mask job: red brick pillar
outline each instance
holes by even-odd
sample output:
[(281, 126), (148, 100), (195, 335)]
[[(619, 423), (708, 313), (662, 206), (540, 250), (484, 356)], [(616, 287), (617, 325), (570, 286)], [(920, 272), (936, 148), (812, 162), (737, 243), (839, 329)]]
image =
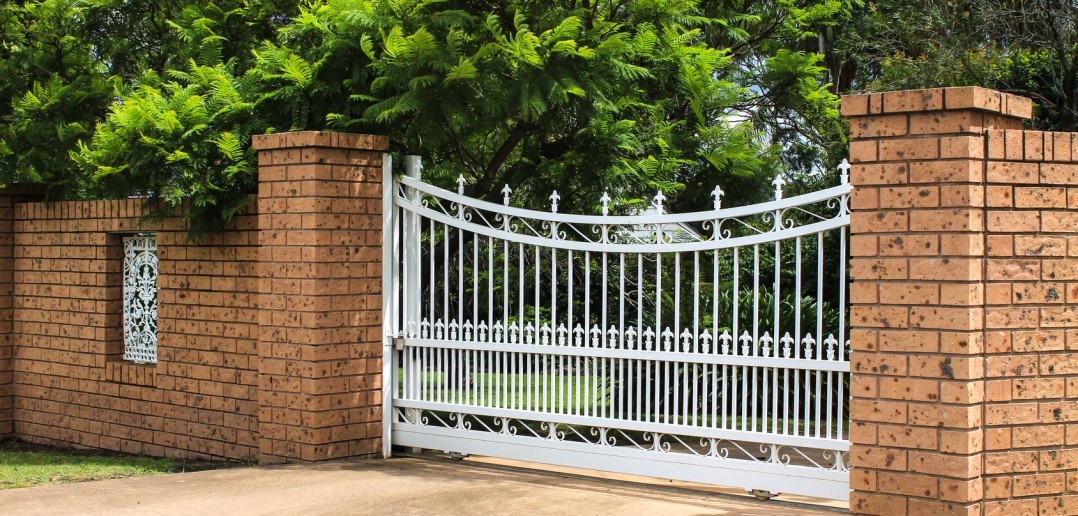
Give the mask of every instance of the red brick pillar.
[(40, 200), (40, 188), (29, 185), (16, 185), (0, 190), (0, 439), (14, 434), (14, 373), (15, 369), (14, 358), (13, 312), (14, 288), (14, 260), (17, 256), (14, 247), (14, 234), (15, 206), (17, 202)]
[(859, 514), (982, 514), (985, 495), (985, 406), (986, 240), (993, 223), (985, 205), (995, 194), (986, 191), (986, 130), (1017, 129), (1031, 114), (1030, 100), (980, 88), (950, 88), (848, 96), (842, 99), (842, 113), (850, 119), (853, 196), (851, 200), (851, 442), (851, 512)]
[(12, 333), (13, 321), (13, 277), (14, 255), (13, 251), (14, 235), (14, 197), (0, 194), (0, 438), (14, 434), (14, 392), (13, 373), (14, 341)]
[(381, 303), (382, 159), (389, 142), (386, 137), (322, 132), (299, 132), (254, 137), (253, 145), (259, 154), (260, 287), (259, 292), (259, 403), (260, 461), (317, 460), (377, 453), (381, 448), (381, 378), (382, 324)]

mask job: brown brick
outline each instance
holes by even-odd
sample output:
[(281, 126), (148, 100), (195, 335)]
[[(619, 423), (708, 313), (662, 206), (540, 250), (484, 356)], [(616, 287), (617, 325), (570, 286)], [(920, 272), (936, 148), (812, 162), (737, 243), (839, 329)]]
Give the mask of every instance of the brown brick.
[(924, 160), (937, 159), (939, 156), (939, 145), (938, 138), (931, 137), (927, 138), (882, 140), (878, 142), (879, 148), (879, 160), (884, 161), (917, 160)]
[(990, 161), (987, 165), (987, 179), (988, 183), (1008, 184), (1036, 184), (1040, 182), (1040, 169), (1036, 163), (1001, 162), (994, 161)]
[[(850, 141), (850, 156), (849, 161), (852, 163), (857, 163), (877, 161), (878, 157), (878, 143), (874, 140), (868, 141)], [(853, 184), (857, 185), (864, 184), (853, 180)], [(853, 170), (857, 170), (856, 164)], [(857, 176), (851, 176), (852, 179)]]
[(941, 110), (944, 106), (944, 95), (942, 89), (924, 89), (916, 90), (884, 92), (882, 100), (885, 113), (915, 112)]
[(961, 479), (975, 478), (981, 474), (981, 459), (979, 455), (956, 455), (916, 451), (910, 451), (908, 457), (910, 471)]
[(1061, 187), (1019, 187), (1015, 189), (1014, 207), (1019, 208), (1062, 208), (1067, 206), (1067, 193), (1065, 188)]
[(910, 182), (917, 184), (923, 183), (928, 184), (981, 182), (983, 178), (983, 165), (980, 161), (970, 160), (936, 160), (932, 161), (915, 161), (910, 164)]
[(946, 108), (950, 110), (961, 109), (975, 109), (984, 110), (992, 112), (999, 112), (1003, 109), (1000, 92), (980, 87), (953, 87), (944, 89), (946, 100)]
[(1045, 163), (1040, 166), (1040, 183), (1048, 185), (1073, 185), (1078, 184), (1078, 164)]
[(920, 497), (936, 497), (938, 494), (938, 479), (934, 477), (905, 473), (881, 472), (878, 475), (878, 488), (880, 493), (886, 493)]
[(858, 139), (883, 137), (901, 136), (907, 134), (908, 122), (908, 117), (904, 115), (887, 115), (883, 116), (871, 116), (859, 117), (850, 123), (851, 138)]
[(869, 95), (842, 95), (840, 103), (840, 114), (846, 117), (864, 115), (869, 114)]
[(887, 187), (879, 189), (879, 207), (884, 209), (893, 208), (932, 207), (938, 207), (940, 203), (939, 188), (934, 186), (921, 186), (919, 187)]

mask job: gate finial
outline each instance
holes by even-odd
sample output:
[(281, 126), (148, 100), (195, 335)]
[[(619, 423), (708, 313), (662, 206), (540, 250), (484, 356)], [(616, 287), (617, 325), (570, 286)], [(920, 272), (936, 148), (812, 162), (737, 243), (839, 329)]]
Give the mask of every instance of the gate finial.
[(653, 199), (659, 215), (663, 213), (663, 202), (667, 199), (661, 190), (659, 190)]
[(558, 207), (558, 202), (561, 197), (555, 189), (549, 198), (552, 202), (551, 211), (556, 214)]
[(458, 185), (458, 194), (463, 195), (464, 193), (464, 185), (466, 181), (463, 175), (462, 174), (458, 177), (457, 181)]
[(717, 185), (711, 194), (714, 198), (714, 209), (717, 210), (721, 209), (721, 204), (722, 198), (725, 193), (720, 186)]
[(847, 184), (849, 181), (849, 171), (852, 167), (849, 163), (847, 159), (844, 158), (838, 166), (841, 173), (840, 177), (841, 181), (841, 184)]
[(780, 172), (771, 183), (775, 186), (775, 200), (781, 200), (783, 197), (783, 187), (786, 183)]
[(501, 191), (503, 195), (503, 204), (509, 207), (510, 197), (512, 190), (507, 183)]
[(608, 209), (610, 201), (612, 200), (608, 193), (609, 192), (604, 191), (604, 193), (600, 200), (602, 204), (602, 215), (608, 215)]

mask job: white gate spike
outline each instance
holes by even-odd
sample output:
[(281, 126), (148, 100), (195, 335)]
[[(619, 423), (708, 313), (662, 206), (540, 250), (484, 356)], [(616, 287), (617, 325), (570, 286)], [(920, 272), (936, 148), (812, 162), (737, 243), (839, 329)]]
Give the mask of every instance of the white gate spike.
[(783, 188), (786, 184), (786, 180), (779, 173), (772, 182), (775, 188), (775, 200), (779, 200), (783, 199)]
[(512, 191), (508, 184), (506, 184), (501, 191), (503, 195), (503, 206), (509, 206), (510, 202), (510, 198)]
[(693, 338), (693, 336), (687, 327), (685, 328), (680, 336), (682, 343), (683, 351), (687, 352), (690, 351), (691, 342)]
[(840, 171), (840, 178), (841, 184), (849, 184), (849, 171), (852, 167), (845, 157), (838, 166), (838, 168)]
[(654, 204), (656, 208), (658, 214), (663, 214), (663, 204), (666, 199), (666, 197), (660, 189), (653, 199)]
[(750, 336), (746, 330), (740, 338), (742, 345), (742, 355), (750, 355), (750, 344), (752, 343), (753, 339), (751, 335)]
[(790, 358), (791, 350), (793, 344), (795, 344), (795, 339), (791, 336), (789, 332), (786, 332), (780, 341), (783, 346), (783, 356), (786, 358)]

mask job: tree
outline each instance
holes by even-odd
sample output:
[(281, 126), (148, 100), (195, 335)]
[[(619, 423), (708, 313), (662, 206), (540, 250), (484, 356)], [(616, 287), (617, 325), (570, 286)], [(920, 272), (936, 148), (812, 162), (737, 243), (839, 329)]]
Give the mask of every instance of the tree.
[(500, 200), (503, 184), (515, 189), (514, 202), (542, 208), (555, 188), (562, 196), (564, 209), (595, 210), (604, 189), (620, 199), (620, 209), (638, 210), (660, 189), (672, 199), (671, 210), (703, 209), (711, 205), (710, 191), (718, 183), (728, 192), (726, 206), (770, 197), (770, 181), (777, 173), (806, 182), (837, 160), (834, 143), (843, 140), (836, 99), (823, 78), (826, 67), (814, 44), (820, 32), (841, 23), (851, 6), (838, 0), (704, 1), (637, 1), (325, 0), (298, 7), (286, 0), (198, 3), (185, 1), (40, 0), (0, 6), (5, 37), (0, 88), (18, 101), (0, 109), (0, 180), (45, 182), (66, 198), (138, 195), (163, 195), (172, 206), (189, 205), (199, 228), (228, 217), (253, 189), (253, 155), (227, 151), (213, 142), (246, 143), (256, 132), (328, 128), (390, 135), (397, 151), (424, 155), (428, 179), (449, 186), (462, 174), (472, 195)]
[[(45, 183), (53, 197), (80, 198), (110, 191), (96, 183), (97, 173), (81, 174), (72, 156), (108, 115), (115, 100), (147, 87), (160, 87), (157, 77), (168, 75), (171, 70), (186, 70), (191, 59), (210, 65), (233, 61), (244, 71), (254, 60), (250, 49), (273, 36), (280, 23), (272, 19), (272, 13), (295, 13), (295, 2), (287, 0), (256, 2), (230, 1), (207, 4), (185, 0), (40, 0), (0, 3), (0, 100), (0, 153), (0, 183)], [(136, 189), (137, 180), (131, 179), (132, 189), (116, 194), (147, 193)]]
[(915, 2), (874, 2), (856, 14), (855, 21), (841, 37), (839, 45), (858, 69), (854, 89), (870, 91), (946, 86), (980, 85), (1034, 98), (1037, 104), (1035, 123), (1045, 129), (1069, 131), (1078, 129), (1078, 5), (1072, 2), (1056, 2), (1048, 0), (966, 0), (958, 2), (922, 0)]
[[(645, 203), (658, 190), (676, 194), (675, 209), (710, 207), (709, 193), (716, 183), (733, 193), (732, 202), (750, 202), (768, 194), (770, 179), (781, 170), (801, 172), (820, 166), (826, 153), (812, 149), (841, 138), (834, 98), (820, 81), (819, 57), (811, 52), (788, 50), (785, 43), (815, 37), (811, 31), (840, 19), (844, 9), (839, 2), (666, 2), (531, 2), (337, 1), (305, 10), (281, 34), (287, 43), (265, 47), (257, 74), (276, 83), (267, 101), (283, 112), (292, 111), (292, 127), (306, 117), (311, 124), (324, 116), (332, 128), (389, 133), (402, 151), (426, 155), (428, 178), (448, 186), (463, 175), (473, 196), (498, 199), (505, 183), (538, 208), (555, 189), (577, 209), (597, 209), (598, 194), (607, 189), (629, 205)], [(348, 102), (326, 102), (346, 93)]]
[(98, 70), (82, 23), (85, 9), (72, 0), (46, 0), (22, 5), (9, 3), (0, 7), (0, 84), (0, 99), (11, 99), (0, 104), (0, 183), (31, 182), (48, 184), (51, 192), (63, 194), (76, 188), (67, 154), (104, 114), (112, 88), (108, 78)]

